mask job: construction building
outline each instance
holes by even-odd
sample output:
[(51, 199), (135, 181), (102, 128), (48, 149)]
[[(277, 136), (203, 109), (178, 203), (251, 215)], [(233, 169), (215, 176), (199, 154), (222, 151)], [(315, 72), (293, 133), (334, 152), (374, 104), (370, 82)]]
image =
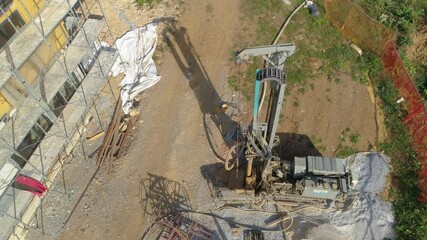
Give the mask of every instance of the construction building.
[(0, 239), (15, 239), (22, 238), (28, 228), (35, 228), (36, 214), (40, 214), (43, 199), (27, 191), (15, 189), (13, 184), (17, 175), (22, 174), (37, 179), (49, 188), (53, 183), (53, 178), (60, 172), (64, 155), (72, 154), (74, 149), (80, 144), (82, 131), (91, 118), (93, 122), (98, 122), (100, 130), (106, 128), (100, 119), (98, 103), (101, 95), (115, 98), (108, 74), (114, 63), (119, 57), (115, 48), (108, 45), (113, 43), (114, 39), (106, 23), (102, 7), (98, 0), (86, 1), (74, 0), (1, 0), (0, 7), (0, 164)]

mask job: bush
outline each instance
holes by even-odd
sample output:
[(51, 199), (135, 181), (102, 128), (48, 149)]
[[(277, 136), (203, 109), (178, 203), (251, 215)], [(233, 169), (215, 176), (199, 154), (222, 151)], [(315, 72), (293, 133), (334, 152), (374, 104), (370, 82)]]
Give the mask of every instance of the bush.
[(421, 21), (427, 7), (426, 1), (406, 0), (396, 0), (392, 1), (388, 0), (355, 0), (354, 2), (363, 8), (367, 14), (376, 19), (385, 25), (398, 31), (397, 38), (397, 42), (398, 46), (405, 46), (411, 44), (410, 35), (416, 31), (418, 25)]

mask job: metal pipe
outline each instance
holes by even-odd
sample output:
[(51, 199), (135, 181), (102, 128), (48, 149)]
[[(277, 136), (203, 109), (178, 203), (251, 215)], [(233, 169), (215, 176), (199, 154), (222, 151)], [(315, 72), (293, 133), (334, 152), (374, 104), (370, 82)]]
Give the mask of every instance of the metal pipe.
[(246, 160), (248, 160), (248, 164), (246, 174), (246, 185), (250, 185), (252, 181), (252, 173), (253, 161), (253, 157), (250, 157)]
[(247, 177), (251, 177), (252, 176), (252, 172), (253, 158), (249, 158), (248, 161), (247, 174), (246, 172), (247, 176)]
[(256, 78), (255, 85), (254, 103), (253, 121), (253, 128), (254, 130), (258, 130), (258, 118), (259, 100), (260, 94), (261, 82), (257, 79)]

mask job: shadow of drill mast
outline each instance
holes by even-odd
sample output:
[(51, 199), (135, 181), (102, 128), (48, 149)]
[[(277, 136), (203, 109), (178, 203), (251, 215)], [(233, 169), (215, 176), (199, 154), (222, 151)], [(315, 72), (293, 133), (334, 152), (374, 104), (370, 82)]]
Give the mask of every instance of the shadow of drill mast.
[(226, 133), (238, 125), (238, 123), (225, 113), (221, 106), (225, 103), (231, 105), (222, 100), (212, 83), (204, 66), (199, 56), (191, 42), (190, 38), (185, 27), (179, 26), (176, 23), (173, 19), (164, 19), (161, 21), (167, 25), (163, 33), (163, 36), (170, 50), (182, 72), (187, 79), (190, 86), (197, 100), (203, 116), (203, 123), (206, 136), (210, 146), (217, 158), (224, 160), (222, 156), (218, 153), (218, 149), (215, 148), (213, 140), (213, 134), (207, 122), (208, 118), (210, 118), (220, 132), (224, 139)]

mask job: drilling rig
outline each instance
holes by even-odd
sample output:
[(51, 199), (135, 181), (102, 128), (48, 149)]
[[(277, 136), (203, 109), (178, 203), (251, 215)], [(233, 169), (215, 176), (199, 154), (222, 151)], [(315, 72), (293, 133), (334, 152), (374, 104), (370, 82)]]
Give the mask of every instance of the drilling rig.
[[(229, 174), (223, 182), (224, 187), (215, 189), (220, 200), (227, 202), (235, 202), (260, 200), (267, 197), (279, 201), (287, 202), (291, 205), (306, 204), (324, 204), (332, 201), (341, 206), (351, 193), (350, 186), (352, 178), (348, 161), (340, 158), (316, 156), (296, 156), (292, 159), (281, 159), (276, 150), (279, 145), (279, 138), (276, 134), (283, 103), (287, 79), (284, 66), (286, 61), (295, 51), (295, 44), (282, 44), (245, 48), (237, 54), (236, 63), (240, 63), (254, 57), (262, 57), (265, 61), (265, 67), (256, 71), (252, 123), (248, 126), (241, 126), (237, 138), (237, 143), (230, 148), (230, 153), (226, 159), (224, 169), (218, 170)], [(269, 93), (268, 106), (263, 113), (262, 108), (267, 93)], [(260, 121), (261, 115), (265, 117), (265, 122)]]

